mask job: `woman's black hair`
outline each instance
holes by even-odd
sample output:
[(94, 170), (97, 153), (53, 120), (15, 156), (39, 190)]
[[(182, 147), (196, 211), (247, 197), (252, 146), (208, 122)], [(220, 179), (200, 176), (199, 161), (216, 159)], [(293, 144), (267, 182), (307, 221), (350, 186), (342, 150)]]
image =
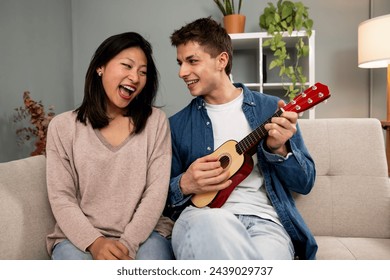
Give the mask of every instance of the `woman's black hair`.
[(118, 54), (124, 50), (133, 47), (138, 47), (143, 51), (147, 59), (147, 74), (146, 85), (138, 96), (130, 102), (126, 109), (125, 115), (131, 118), (135, 128), (134, 133), (140, 133), (144, 128), (148, 118), (151, 115), (153, 106), (155, 101), (159, 83), (158, 78), (158, 72), (153, 59), (151, 44), (139, 34), (135, 32), (127, 32), (109, 37), (99, 46), (93, 56), (86, 74), (84, 90), (84, 96), (81, 106), (74, 111), (77, 112), (77, 120), (85, 124), (89, 121), (94, 129), (102, 128), (108, 125), (110, 120), (106, 113), (107, 97), (103, 86), (101, 77), (96, 73), (98, 68), (105, 65)]

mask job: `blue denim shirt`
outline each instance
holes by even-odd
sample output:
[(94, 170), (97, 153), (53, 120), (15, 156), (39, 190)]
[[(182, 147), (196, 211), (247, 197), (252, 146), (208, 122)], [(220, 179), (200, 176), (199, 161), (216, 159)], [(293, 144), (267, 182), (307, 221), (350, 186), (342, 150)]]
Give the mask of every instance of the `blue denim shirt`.
[[(313, 187), (316, 172), (314, 163), (305, 145), (299, 127), (296, 134), (287, 142), (293, 155), (286, 158), (267, 152), (263, 147), (263, 139), (257, 147), (258, 167), (263, 175), (265, 187), (269, 197), (285, 229), (292, 239), (297, 257), (301, 259), (315, 259), (317, 245), (315, 240), (296, 207), (291, 191), (307, 195)], [(184, 196), (180, 188), (179, 183), (182, 175), (193, 161), (214, 151), (214, 145), (212, 125), (205, 108), (205, 103), (202, 97), (196, 97), (182, 110), (169, 118), (171, 128), (173, 153), (170, 185), (166, 213), (175, 221), (187, 204), (191, 196)], [(240, 83), (234, 85), (243, 88), (244, 99), (242, 109), (250, 125), (253, 130), (264, 122), (276, 112), (278, 97), (252, 91)], [(233, 139), (238, 141), (242, 139)]]

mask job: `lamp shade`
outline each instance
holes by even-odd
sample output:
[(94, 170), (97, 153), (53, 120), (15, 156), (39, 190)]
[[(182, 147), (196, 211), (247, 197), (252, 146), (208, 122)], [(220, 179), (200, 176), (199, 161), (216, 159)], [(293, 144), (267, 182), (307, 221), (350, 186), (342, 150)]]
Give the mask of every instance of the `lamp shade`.
[(358, 28), (358, 63), (360, 68), (382, 68), (387, 67), (390, 63), (390, 14), (381, 16), (367, 20), (361, 23)]

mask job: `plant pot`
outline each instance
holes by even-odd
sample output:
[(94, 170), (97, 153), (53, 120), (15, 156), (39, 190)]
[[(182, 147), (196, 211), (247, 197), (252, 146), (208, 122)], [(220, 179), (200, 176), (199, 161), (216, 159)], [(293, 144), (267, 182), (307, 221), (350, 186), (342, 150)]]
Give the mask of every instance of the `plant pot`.
[(230, 15), (224, 16), (223, 20), (225, 29), (226, 29), (227, 33), (243, 33), (245, 29), (245, 22), (246, 18), (244, 15), (238, 14), (234, 14)]

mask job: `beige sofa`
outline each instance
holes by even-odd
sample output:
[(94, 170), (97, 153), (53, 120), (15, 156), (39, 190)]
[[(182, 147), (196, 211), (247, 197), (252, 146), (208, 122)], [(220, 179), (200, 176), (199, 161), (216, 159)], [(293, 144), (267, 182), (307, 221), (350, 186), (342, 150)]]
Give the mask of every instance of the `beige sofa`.
[(47, 196), (46, 183), (46, 171), (45, 163), (46, 161), (44, 156), (36, 156), (0, 164), (0, 259), (48, 259), (45, 243), (45, 235), (54, 227), (54, 222)]
[(316, 238), (319, 248), (316, 259), (385, 259), (390, 260), (390, 189), (384, 144), (384, 138), (380, 122), (375, 119), (328, 119), (306, 120), (301, 119), (300, 124), (305, 142), (316, 163), (317, 173), (315, 186), (308, 196), (296, 196), (296, 203), (302, 214)]
[[(299, 121), (307, 145), (316, 162), (317, 170), (316, 186), (308, 196), (295, 195), (297, 204), (318, 242), (319, 247), (317, 259), (390, 259), (390, 189), (385, 154), (383, 134), (379, 121), (374, 119), (329, 119), (303, 120)], [(45, 159), (42, 155), (0, 164), (0, 259), (49, 259), (45, 245), (45, 236), (52, 228), (54, 221), (47, 198), (45, 179)]]

